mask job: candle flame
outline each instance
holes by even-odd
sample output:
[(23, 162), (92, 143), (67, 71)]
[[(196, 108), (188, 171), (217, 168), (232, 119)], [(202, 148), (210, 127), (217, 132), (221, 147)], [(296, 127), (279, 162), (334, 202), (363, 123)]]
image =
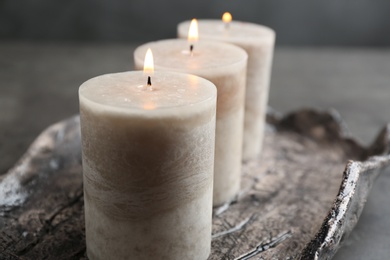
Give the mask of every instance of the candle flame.
[(225, 23), (230, 23), (232, 20), (232, 16), (229, 12), (225, 12), (222, 17), (222, 21)]
[(192, 19), (191, 21), (189, 30), (188, 35), (188, 40), (191, 44), (192, 43), (197, 41), (199, 37), (198, 32), (198, 23), (196, 19)]
[(154, 64), (153, 55), (151, 49), (149, 48), (146, 53), (144, 63), (144, 74), (149, 75), (153, 75), (154, 71)]

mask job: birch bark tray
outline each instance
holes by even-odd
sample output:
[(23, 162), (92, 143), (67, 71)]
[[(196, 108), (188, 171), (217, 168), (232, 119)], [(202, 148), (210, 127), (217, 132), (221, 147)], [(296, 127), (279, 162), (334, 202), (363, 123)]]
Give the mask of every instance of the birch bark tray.
[[(212, 250), (210, 259), (331, 259), (344, 239), (354, 227), (359, 217), (373, 182), (378, 175), (387, 170), (390, 165), (390, 126), (384, 128), (371, 147), (364, 148), (346, 134), (343, 123), (335, 112), (323, 112), (306, 109), (281, 117), (271, 113), (268, 117), (268, 126), (262, 155), (256, 160), (243, 164), (242, 190), (236, 199), (214, 210)], [(0, 177), (0, 259), (86, 259), (85, 246), (82, 179), (79, 124), (79, 118), (75, 116), (50, 127), (39, 136), (14, 168)]]

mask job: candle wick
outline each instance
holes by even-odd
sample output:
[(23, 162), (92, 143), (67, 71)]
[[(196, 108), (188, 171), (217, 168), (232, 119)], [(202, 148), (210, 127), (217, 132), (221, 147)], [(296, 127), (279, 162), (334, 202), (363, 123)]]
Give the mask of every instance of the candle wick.
[(151, 81), (151, 77), (149, 76), (148, 75), (147, 85), (150, 86), (152, 85)]
[(192, 43), (190, 46), (190, 52), (192, 56), (193, 53), (194, 45)]
[(228, 30), (230, 26), (230, 22), (226, 22), (225, 25), (225, 29)]

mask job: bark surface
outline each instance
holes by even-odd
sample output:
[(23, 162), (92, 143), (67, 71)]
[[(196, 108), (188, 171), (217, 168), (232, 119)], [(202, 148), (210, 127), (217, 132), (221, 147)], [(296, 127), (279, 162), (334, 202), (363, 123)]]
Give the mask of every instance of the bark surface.
[[(257, 160), (244, 163), (241, 191), (235, 200), (220, 207), (214, 209), (212, 251), (210, 259), (331, 259), (340, 246), (342, 241), (354, 227), (359, 217), (373, 182), (378, 175), (388, 170), (390, 164), (389, 149), (389, 127), (385, 128), (371, 147), (365, 148), (349, 137), (344, 129), (344, 125), (335, 112), (322, 112), (311, 110), (301, 110), (282, 117), (272, 114), (268, 115), (268, 123), (262, 155)], [(82, 177), (79, 123), (77, 116), (51, 126), (39, 136), (14, 168), (0, 177), (0, 259), (87, 259), (85, 245)]]

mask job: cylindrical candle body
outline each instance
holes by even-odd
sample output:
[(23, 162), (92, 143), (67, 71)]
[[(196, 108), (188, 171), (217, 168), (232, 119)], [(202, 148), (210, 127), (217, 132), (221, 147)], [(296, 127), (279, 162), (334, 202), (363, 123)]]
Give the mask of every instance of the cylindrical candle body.
[(90, 259), (207, 259), (210, 252), (211, 240), (212, 200), (216, 107), (216, 88), (211, 82), (195, 76), (176, 73), (155, 73), (152, 77), (152, 91), (146, 86), (146, 76), (141, 72), (127, 72), (100, 76), (83, 83), (79, 90), (83, 161), (87, 252)]
[(149, 47), (153, 50), (156, 70), (171, 70), (193, 74), (209, 80), (215, 84), (217, 88), (217, 112), (216, 135), (213, 205), (219, 205), (230, 200), (238, 193), (240, 186), (242, 151), (242, 143), (246, 69), (247, 55), (244, 50), (233, 45), (223, 43), (202, 41), (194, 44), (194, 50), (192, 54), (188, 51), (189, 45), (186, 40), (174, 39), (148, 43), (137, 48), (134, 54), (136, 68), (141, 69), (143, 65), (142, 58)]
[[(271, 29), (267, 27), (251, 23), (233, 21), (225, 25), (221, 20), (199, 20), (198, 22), (200, 39), (213, 40), (226, 42), (234, 44), (246, 50), (248, 54), (247, 80), (246, 89), (244, 125), (243, 158), (245, 160), (256, 158), (260, 153), (263, 141), (265, 122), (265, 118), (267, 106), (274, 46), (275, 36), (275, 32)], [(181, 39), (187, 37), (190, 22), (186, 21), (178, 24), (178, 35)]]

